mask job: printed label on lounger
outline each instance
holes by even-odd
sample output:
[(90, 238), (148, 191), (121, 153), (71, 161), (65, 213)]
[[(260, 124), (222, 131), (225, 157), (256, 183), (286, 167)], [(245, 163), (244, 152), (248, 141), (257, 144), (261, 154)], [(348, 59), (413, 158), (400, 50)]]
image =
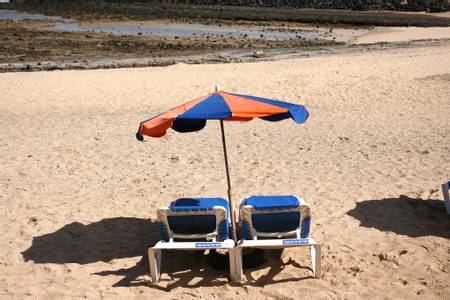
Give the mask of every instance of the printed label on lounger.
[(286, 245), (295, 245), (308, 244), (309, 240), (307, 238), (303, 238), (301, 239), (291, 239), (283, 240), (283, 244)]
[(222, 246), (222, 243), (218, 242), (197, 242), (196, 244), (195, 242), (195, 247), (198, 248), (217, 248)]

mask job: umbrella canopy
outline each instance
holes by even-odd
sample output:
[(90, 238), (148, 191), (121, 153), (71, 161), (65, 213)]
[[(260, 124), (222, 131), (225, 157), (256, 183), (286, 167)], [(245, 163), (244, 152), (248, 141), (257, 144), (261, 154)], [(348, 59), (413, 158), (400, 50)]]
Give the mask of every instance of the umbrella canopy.
[(157, 116), (144, 121), (140, 125), (136, 136), (139, 140), (143, 140), (143, 134), (151, 137), (160, 137), (164, 136), (169, 128), (179, 132), (191, 132), (200, 130), (204, 128), (207, 120), (248, 121), (256, 117), (269, 121), (280, 121), (291, 117), (296, 123), (301, 124), (307, 120), (309, 114), (306, 108), (302, 105), (293, 104), (285, 102), (257, 97), (230, 93), (222, 91), (217, 91), (206, 96), (198, 98), (170, 110)]
[(256, 117), (269, 121), (278, 121), (291, 118), (298, 124), (304, 123), (307, 119), (309, 114), (306, 108), (302, 105), (293, 104), (281, 101), (245, 95), (237, 94), (221, 91), (216, 86), (216, 91), (206, 96), (198, 98), (179, 106), (159, 115), (141, 122), (135, 137), (142, 142), (144, 135), (152, 137), (160, 137), (164, 136), (169, 128), (179, 132), (192, 132), (200, 130), (205, 127), (207, 120), (220, 120), (223, 147), (228, 189), (228, 199), (230, 203), (230, 209), (231, 223), (233, 231), (233, 240), (237, 241), (235, 222), (234, 207), (231, 196), (231, 188), (226, 145), (223, 121), (249, 121)]

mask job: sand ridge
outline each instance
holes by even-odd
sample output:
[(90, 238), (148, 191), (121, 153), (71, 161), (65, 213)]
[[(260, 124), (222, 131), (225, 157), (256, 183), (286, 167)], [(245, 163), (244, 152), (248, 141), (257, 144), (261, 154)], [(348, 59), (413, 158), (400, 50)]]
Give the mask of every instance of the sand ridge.
[[(0, 74), (0, 163), (2, 167), (0, 181), (0, 235), (4, 244), (0, 249), (0, 298), (16, 299), (107, 298), (209, 299), (256, 298), (288, 299), (403, 298), (444, 299), (450, 297), (449, 258), (450, 219), (444, 212), (439, 184), (450, 178), (450, 117), (449, 46), (440, 46), (323, 56), (301, 59), (239, 64), (179, 65), (157, 68)], [(261, 268), (246, 271), (247, 285), (229, 285), (226, 271), (212, 269), (201, 254), (173, 253), (164, 256), (162, 282), (157, 285), (150, 284), (144, 249), (159, 239), (154, 209), (182, 196), (226, 196), (226, 186), (218, 122), (209, 122), (203, 131), (191, 134), (170, 133), (164, 138), (137, 142), (133, 136), (141, 120), (211, 91), (217, 82), (227, 91), (252, 94), (305, 104), (312, 116), (304, 126), (297, 126), (291, 121), (272, 123), (257, 120), (241, 124), (226, 124), (234, 198), (239, 200), (250, 194), (297, 194), (311, 203), (313, 214), (312, 236), (323, 244), (323, 278), (313, 280), (306, 249), (287, 250), (281, 255), (282, 263), (273, 252)]]

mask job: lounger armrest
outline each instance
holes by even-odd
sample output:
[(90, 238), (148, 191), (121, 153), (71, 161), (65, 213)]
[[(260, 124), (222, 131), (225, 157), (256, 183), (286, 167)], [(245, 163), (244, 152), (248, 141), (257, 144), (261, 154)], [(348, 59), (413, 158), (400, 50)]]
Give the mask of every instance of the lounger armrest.
[(169, 224), (168, 220), (168, 216), (170, 212), (170, 211), (169, 207), (162, 207), (157, 209), (157, 220), (160, 224), (160, 232), (161, 236), (164, 240), (168, 241), (172, 239), (172, 235)]
[(443, 184), (442, 185), (442, 191), (443, 195), (447, 214), (449, 214), (450, 216), (450, 197), (449, 193), (450, 185), (450, 181)]
[(254, 210), (253, 206), (249, 205), (241, 205), (240, 210), (240, 217), (242, 228), (242, 232), (244, 236), (245, 239), (250, 239), (255, 236), (254, 235), (254, 230), (252, 220), (252, 214)]
[(309, 204), (306, 203), (300, 199), (299, 198), (300, 202), (299, 208), (300, 218), (299, 226), (300, 232), (300, 238), (306, 238), (309, 236), (311, 224), (311, 210)]
[(217, 240), (224, 240), (228, 239), (228, 225), (227, 210), (222, 206), (214, 206), (213, 209), (214, 213), (216, 217), (216, 228)]

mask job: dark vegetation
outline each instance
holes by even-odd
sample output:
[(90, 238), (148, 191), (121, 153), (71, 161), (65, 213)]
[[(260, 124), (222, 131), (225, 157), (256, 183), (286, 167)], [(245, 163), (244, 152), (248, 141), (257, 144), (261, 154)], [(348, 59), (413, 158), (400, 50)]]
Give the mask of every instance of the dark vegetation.
[(403, 13), (392, 11), (362, 11), (340, 10), (326, 10), (266, 7), (256, 6), (227, 6), (209, 5), (163, 4), (143, 0), (138, 1), (104, 1), (58, 0), (22, 0), (24, 1), (11, 3), (10, 7), (16, 9), (32, 12), (37, 12), (52, 15), (58, 15), (75, 18), (82, 20), (95, 20), (99, 19), (120, 20), (182, 19), (219, 21), (218, 20), (274, 21), (283, 21), (309, 23), (342, 24), (362, 26), (450, 26), (450, 18), (440, 17), (429, 14)]

